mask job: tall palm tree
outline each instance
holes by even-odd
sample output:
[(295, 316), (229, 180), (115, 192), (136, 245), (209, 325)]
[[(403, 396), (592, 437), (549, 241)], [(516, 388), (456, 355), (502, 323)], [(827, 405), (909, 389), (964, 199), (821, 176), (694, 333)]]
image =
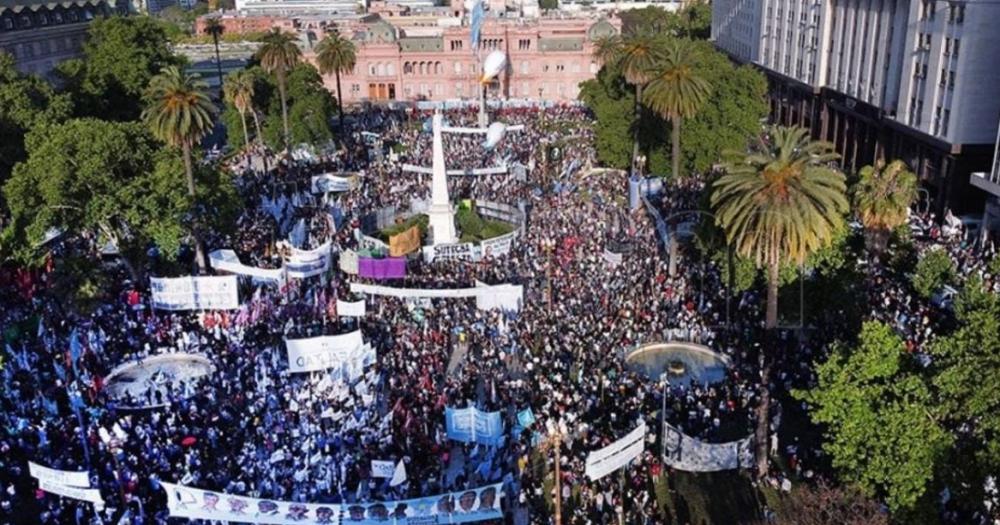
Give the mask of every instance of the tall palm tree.
[[(207, 93), (205, 83), (183, 72), (175, 66), (169, 66), (152, 78), (146, 92), (147, 106), (142, 113), (142, 117), (156, 137), (171, 146), (181, 148), (183, 156), (188, 193), (194, 206), (196, 200), (192, 161), (192, 148), (210, 132), (213, 126), (213, 116), (216, 110)], [(204, 271), (206, 267), (203, 247), (197, 231), (197, 218), (192, 229), (192, 234), (195, 239), (196, 259), (200, 271)]]
[(641, 102), (643, 98), (643, 89), (651, 77), (651, 73), (660, 55), (660, 47), (655, 37), (648, 33), (639, 31), (626, 34), (603, 37), (597, 41), (594, 54), (597, 61), (605, 65), (615, 64), (620, 66), (625, 81), (635, 87), (635, 115), (636, 121), (633, 125), (633, 149), (631, 164), (634, 169), (639, 153), (639, 123), (641, 119)]
[(330, 33), (317, 45), (316, 56), (318, 68), (321, 74), (326, 75), (334, 73), (336, 77), (337, 93), (339, 112), (339, 121), (341, 132), (343, 132), (344, 126), (343, 120), (344, 116), (344, 108), (341, 91), (341, 73), (347, 73), (353, 70), (356, 64), (356, 48), (353, 42), (335, 33)]
[(691, 48), (683, 41), (671, 39), (664, 47), (662, 57), (656, 65), (654, 72), (646, 87), (643, 102), (653, 111), (671, 123), (672, 161), (672, 173), (674, 177), (680, 177), (680, 158), (681, 154), (680, 137), (681, 124), (684, 119), (693, 118), (708, 99), (711, 89), (710, 83), (698, 74), (691, 59)]
[(253, 75), (247, 70), (239, 70), (231, 73), (227, 76), (223, 85), (223, 90), (225, 99), (232, 103), (240, 115), (243, 132), (244, 136), (245, 148), (249, 148), (249, 140), (246, 117), (248, 112), (253, 111), (254, 79)]
[(768, 464), (768, 445), (770, 360), (767, 356), (777, 341), (774, 335), (777, 324), (777, 299), (780, 266), (787, 262), (803, 264), (809, 254), (830, 244), (843, 222), (843, 214), (849, 209), (844, 175), (830, 164), (839, 157), (829, 143), (810, 140), (806, 128), (771, 127), (750, 152), (726, 152), (723, 165), (725, 172), (713, 185), (710, 197), (710, 204), (728, 240), (738, 254), (751, 259), (767, 270), (767, 300), (765, 324), (769, 341), (761, 355), (762, 379), (756, 433), (758, 476), (766, 476)]
[(867, 232), (866, 241), (870, 250), (877, 255), (885, 251), (890, 231), (905, 223), (908, 217), (909, 210), (917, 198), (918, 183), (917, 177), (902, 160), (896, 160), (886, 165), (883, 160), (878, 160), (874, 166), (865, 166), (859, 171), (860, 179), (853, 189), (853, 199), (856, 212)]
[(223, 77), (221, 67), (221, 62), (219, 46), (219, 38), (225, 31), (224, 27), (218, 17), (211, 17), (206, 20), (206, 23), (204, 29), (204, 33), (211, 36), (213, 40), (215, 49), (217, 69), (217, 73), (220, 87), (221, 88), (223, 84)]
[(296, 38), (294, 34), (282, 31), (276, 27), (264, 37), (257, 53), (261, 65), (267, 72), (275, 74), (277, 79), (281, 103), (283, 126), (283, 143), (287, 150), (289, 146), (289, 128), (287, 111), (286, 80), (287, 75), (301, 59), (302, 53), (296, 43)]

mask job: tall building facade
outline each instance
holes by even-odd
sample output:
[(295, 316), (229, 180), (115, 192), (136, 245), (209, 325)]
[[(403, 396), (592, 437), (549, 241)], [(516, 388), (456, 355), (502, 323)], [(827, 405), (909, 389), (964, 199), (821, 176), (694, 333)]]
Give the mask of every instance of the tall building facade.
[(738, 60), (758, 65), (768, 75), (773, 122), (808, 127), (816, 138), (832, 141), (842, 156), (845, 169), (854, 171), (878, 158), (902, 158), (919, 174), (938, 211), (948, 207), (961, 211), (979, 207), (983, 196), (969, 187), (969, 174), (990, 164), (1000, 110), (997, 85), (1000, 81), (1000, 32), (989, 24), (1000, 15), (999, 2), (924, 0), (714, 0), (712, 33), (716, 45)]
[(45, 3), (34, 0), (0, 0), (0, 51), (5, 51), (14, 57), (15, 64), (22, 73), (33, 74), (48, 77), (57, 64), (63, 61), (80, 55), (88, 26), (93, 19), (118, 13), (123, 15), (127, 10), (127, 4), (111, 0), (71, 0), (59, 3)]

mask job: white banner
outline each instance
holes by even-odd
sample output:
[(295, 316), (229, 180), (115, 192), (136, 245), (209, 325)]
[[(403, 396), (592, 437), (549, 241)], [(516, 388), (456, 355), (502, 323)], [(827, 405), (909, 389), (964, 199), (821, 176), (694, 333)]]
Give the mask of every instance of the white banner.
[(98, 489), (73, 487), (47, 481), (39, 480), (39, 489), (46, 492), (69, 498), (92, 503), (99, 509), (103, 509), (104, 502)]
[(354, 293), (364, 293), (373, 295), (395, 297), (404, 299), (439, 298), (477, 298), (477, 308), (484, 310), (499, 308), (518, 312), (523, 301), (523, 286), (507, 284), (490, 286), (482, 284), (475, 288), (451, 289), (431, 289), (399, 288), (358, 283), (350, 283), (350, 290)]
[(289, 277), (298, 278), (302, 279), (323, 274), (330, 268), (331, 242), (327, 241), (326, 243), (312, 250), (302, 250), (289, 245), (290, 253), (286, 258), (285, 263), (285, 269)]
[(500, 502), (503, 495), (502, 483), (457, 492), (399, 501), (347, 504), (316, 504), (269, 500), (233, 495), (191, 487), (161, 482), (167, 496), (167, 505), (170, 518), (181, 518), (272, 525), (330, 524), (349, 523), (353, 525), (380, 525), (388, 523), (403, 525), (459, 524), (503, 518)]
[(644, 450), (646, 428), (645, 421), (642, 424), (623, 438), (601, 449), (590, 453), (586, 460), (585, 473), (590, 480), (597, 480), (626, 465), (633, 459), (639, 456)]
[(285, 339), (288, 355), (289, 371), (293, 373), (309, 372), (344, 366), (361, 348), (363, 344), (361, 330), (344, 334), (300, 339)]
[(396, 469), (394, 461), (371, 460), (371, 476), (374, 478), (392, 478)]
[(340, 270), (345, 273), (351, 275), (357, 275), (359, 271), (358, 264), (359, 266), (359, 258), (357, 253), (353, 250), (348, 249), (340, 252), (339, 263)]
[(212, 268), (221, 271), (242, 275), (246, 275), (257, 279), (277, 282), (281, 282), (284, 277), (284, 270), (280, 268), (276, 269), (268, 269), (249, 266), (242, 264), (234, 250), (214, 250), (209, 255), (209, 261)]
[(349, 302), (338, 299), (337, 302), (337, 312), (338, 316), (357, 317), (364, 317), (366, 314), (366, 303), (363, 299), (359, 301)]
[(33, 462), (28, 462), (29, 470), (30, 475), (40, 482), (44, 482), (72, 487), (87, 488), (91, 486), (89, 477), (87, 471), (67, 471), (54, 469), (37, 464)]
[(354, 188), (354, 178), (350, 176), (340, 176), (329, 173), (311, 177), (311, 193), (317, 194), (335, 192), (345, 192)]
[(456, 244), (440, 244), (423, 247), (423, 257), (426, 262), (431, 262), (435, 260), (455, 260), (478, 261), (481, 255), (480, 247), (473, 243), (460, 243)]
[(235, 276), (206, 276), (202, 277), (158, 278), (150, 278), (153, 308), (168, 310), (196, 310), (235, 309), (239, 307), (237, 280)]
[(623, 257), (621, 253), (616, 253), (609, 250), (605, 249), (603, 253), (603, 257), (606, 262), (613, 266), (616, 266), (622, 263)]
[[(506, 174), (509, 168), (505, 165), (492, 167), (469, 169), (470, 170), (455, 169), (447, 170), (446, 174), (450, 176), (466, 175), (468, 176)], [(402, 164), (402, 171), (407, 172), (432, 175), (434, 168), (418, 166), (411, 164)]]

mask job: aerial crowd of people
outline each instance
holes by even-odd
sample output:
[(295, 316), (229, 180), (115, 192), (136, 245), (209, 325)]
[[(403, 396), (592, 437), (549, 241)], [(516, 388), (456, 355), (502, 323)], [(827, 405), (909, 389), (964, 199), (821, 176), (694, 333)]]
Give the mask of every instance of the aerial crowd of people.
[[(163, 482), (252, 498), (332, 505), (402, 500), (464, 491), (502, 482), (504, 518), (483, 523), (549, 524), (554, 490), (560, 490), (564, 523), (664, 523), (655, 488), (672, 468), (661, 454), (660, 419), (698, 439), (718, 444), (750, 435), (760, 391), (758, 370), (763, 310), (762, 290), (754, 288), (726, 297), (724, 270), (716, 261), (703, 261), (692, 244), (678, 251), (673, 273), (649, 209), (629, 207), (626, 173), (598, 169), (588, 113), (579, 105), (494, 110), (491, 119), (522, 126), (487, 153), (479, 135), (445, 140), (448, 169), (508, 167), (501, 175), (454, 175), (448, 180), (451, 198), (501, 202), (525, 211), (510, 253), (475, 261), (410, 257), (406, 279), (380, 281), (380, 285), (425, 288), (466, 288), (476, 283), (524, 285), (520, 310), (480, 310), (473, 299), (417, 300), (354, 294), (349, 285), (366, 280), (332, 266), (323, 275), (267, 285), (241, 276), (239, 309), (211, 311), (165, 311), (152, 308), (148, 283), (129, 281), (113, 263), (105, 270), (123, 275), (90, 311), (76, 311), (52, 291), (51, 270), (4, 269), (0, 321), (4, 342), (0, 409), (0, 522), (50, 525), (104, 523), (124, 514), (125, 523), (169, 523)], [(367, 214), (391, 207), (401, 213), (430, 196), (430, 176), (403, 170), (403, 164), (431, 165), (429, 112), (371, 107), (351, 114), (351, 128), (336, 151), (284, 158), (257, 147), (228, 160), (245, 207), (231, 233), (204, 232), (207, 251), (230, 248), (250, 267), (280, 268), (285, 257), (280, 246), (291, 238), (304, 250), (330, 243), (332, 254), (358, 249)], [(641, 344), (670, 339), (696, 341), (727, 357), (729, 364), (721, 381), (675, 383), (627, 367), (623, 354)], [(289, 373), (284, 339), (348, 333), (358, 329), (378, 355), (355, 381), (326, 372)], [(872, 315), (893, 323), (918, 353), (936, 323), (938, 306), (916, 298), (899, 277), (873, 271)], [(209, 373), (156, 376), (138, 395), (112, 395), (104, 381), (118, 367), (154, 356), (200, 354), (212, 364)], [(812, 477), (823, 461), (818, 444), (784, 438), (782, 405), (774, 402), (771, 451), (786, 458), (793, 472), (774, 470), (767, 481), (784, 488), (787, 476)], [(944, 233), (923, 214), (911, 218), (919, 251), (944, 246), (963, 274), (984, 273), (989, 250), (973, 251), (960, 232)], [(584, 475), (587, 455), (623, 437), (644, 422), (649, 429), (645, 451), (620, 474), (591, 480)], [(445, 409), (470, 407), (502, 414), (505, 435), (497, 445), (462, 443), (447, 437)], [(59, 470), (87, 471), (105, 501), (104, 508), (39, 490), (28, 472), (28, 461)], [(696, 208), (704, 185), (695, 180), (672, 183), (650, 200), (663, 217)], [(813, 383), (808, 358), (778, 358), (773, 375), (775, 392)], [(310, 178), (323, 173), (346, 174), (358, 182), (348, 191), (318, 195), (311, 192)], [(821, 356), (828, 341), (788, 336), (782, 340), (799, 355)], [(405, 465), (403, 482), (373, 475), (372, 460)], [(337, 300), (366, 301), (364, 317), (338, 315)], [(452, 125), (474, 125), (475, 110), (451, 110), (445, 115)], [(58, 265), (61, 252), (88, 248), (68, 242), (53, 249), (51, 265)], [(560, 463), (561, 484), (551, 483), (556, 460)], [(519, 414), (530, 410), (533, 422), (520, 426)], [(319, 512), (302, 523), (328, 523)]]

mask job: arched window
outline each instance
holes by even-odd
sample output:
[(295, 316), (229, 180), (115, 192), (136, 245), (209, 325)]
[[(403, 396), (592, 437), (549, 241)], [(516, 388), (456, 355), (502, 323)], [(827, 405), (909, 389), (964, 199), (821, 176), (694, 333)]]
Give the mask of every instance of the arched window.
[(376, 64), (372, 63), (373, 64), (369, 64), (369, 75), (371, 76), (375, 76), (377, 75), (377, 71)]
[(441, 62), (439, 61), (435, 63), (435, 73), (436, 75), (440, 75), (443, 73), (442, 66)]
[(386, 72), (385, 71), (385, 66), (383, 63), (379, 63), (376, 68), (378, 77), (379, 76), (385, 76)]
[(403, 69), (404, 74), (412, 74), (413, 70), (412, 71), (412, 66), (410, 62), (404, 62)]
[(386, 74), (389, 76), (395, 76), (396, 72), (395, 71), (395, 64), (393, 63), (388, 63), (386, 66)]

